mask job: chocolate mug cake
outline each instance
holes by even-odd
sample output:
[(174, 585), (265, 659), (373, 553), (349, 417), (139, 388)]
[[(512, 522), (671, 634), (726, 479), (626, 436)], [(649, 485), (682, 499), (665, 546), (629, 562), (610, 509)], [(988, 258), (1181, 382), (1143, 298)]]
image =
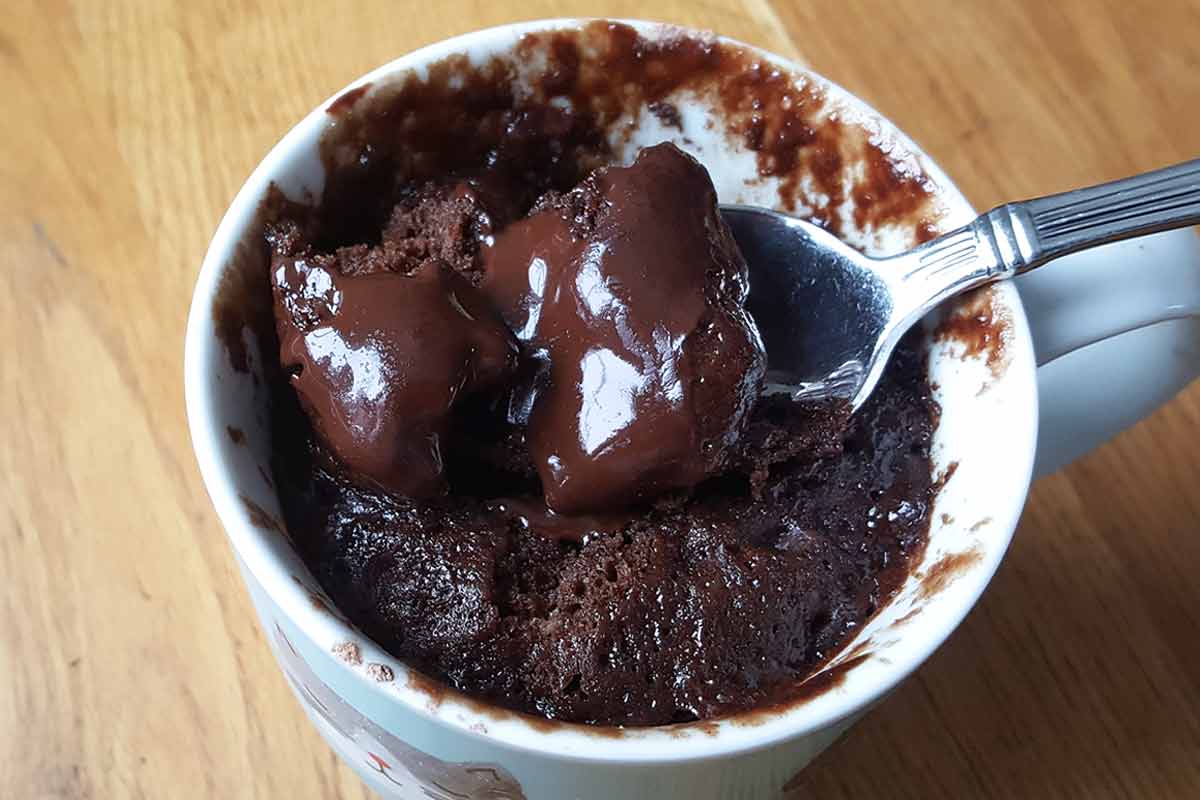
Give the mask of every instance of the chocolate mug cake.
[[(925, 544), (934, 489), (929, 451), (936, 415), (918, 342), (902, 345), (869, 403), (851, 416), (843, 402), (804, 403), (761, 391), (768, 356), (745, 304), (752, 288), (746, 265), (717, 209), (716, 192), (701, 161), (669, 143), (645, 148), (628, 164), (619, 163), (623, 63), (662, 82), (634, 87), (668, 128), (679, 112), (658, 99), (694, 80), (727, 92), (734, 120), (764, 174), (790, 174), (796, 158), (809, 158), (820, 182), (823, 128), (804, 123), (814, 99), (784, 101), (771, 76), (751, 69), (743, 54), (709, 41), (648, 42), (623, 25), (605, 24), (600, 29), (556, 32), (533, 92), (522, 92), (511, 62), (472, 65), (452, 60), (426, 74), (334, 105), (337, 118), (323, 145), (327, 181), (320, 197), (305, 203), (269, 198), (266, 234), (279, 356), (273, 397), (274, 475), (292, 541), (340, 608), (381, 645), (427, 674), (486, 701), (553, 719), (604, 725), (653, 725), (693, 721), (786, 701), (895, 592)], [(863, 208), (903, 204), (914, 188), (879, 182)], [(836, 187), (810, 212), (836, 229), (836, 210), (854, 190)], [(779, 101), (741, 110), (747, 80), (758, 74), (755, 95)], [(784, 180), (782, 206), (800, 189)]]

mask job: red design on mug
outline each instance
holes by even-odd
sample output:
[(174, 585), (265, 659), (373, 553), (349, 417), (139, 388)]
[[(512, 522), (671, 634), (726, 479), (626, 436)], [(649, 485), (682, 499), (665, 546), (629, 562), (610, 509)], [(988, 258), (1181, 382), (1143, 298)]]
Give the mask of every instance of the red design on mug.
[(315, 723), (338, 739), (347, 751), (359, 754), (363, 766), (396, 788), (393, 797), (415, 800), (525, 800), (520, 784), (499, 765), (444, 761), (414, 748), (388, 732), (347, 703), (317, 676), (276, 621), (274, 625), (273, 648), (294, 691), (311, 712)]

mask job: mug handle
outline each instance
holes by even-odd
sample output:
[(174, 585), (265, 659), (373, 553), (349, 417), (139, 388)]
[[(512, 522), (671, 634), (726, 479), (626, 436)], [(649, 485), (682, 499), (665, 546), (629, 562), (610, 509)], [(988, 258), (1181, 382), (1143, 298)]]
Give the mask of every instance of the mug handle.
[(1182, 229), (1112, 244), (1070, 256), (1014, 279), (1029, 320), (1038, 368), (1040, 413), (1035, 478), (1055, 471), (1116, 435), (1165, 403), (1200, 374), (1200, 237), (1195, 229)]

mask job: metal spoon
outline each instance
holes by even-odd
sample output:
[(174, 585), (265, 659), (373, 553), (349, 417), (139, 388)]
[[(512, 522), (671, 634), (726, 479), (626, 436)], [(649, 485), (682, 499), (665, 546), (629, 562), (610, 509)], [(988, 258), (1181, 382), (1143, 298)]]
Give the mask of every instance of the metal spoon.
[(769, 383), (799, 398), (843, 397), (856, 409), (869, 397), (900, 337), (928, 312), (947, 299), (978, 286), (1018, 275), (1069, 253), (1122, 239), (1200, 223), (1200, 159), (1097, 186), (997, 207), (964, 226), (899, 255), (882, 258), (866, 257), (817, 225), (765, 208), (722, 204), (721, 209), (750, 268), (751, 291), (747, 307), (757, 323), (770, 356)]

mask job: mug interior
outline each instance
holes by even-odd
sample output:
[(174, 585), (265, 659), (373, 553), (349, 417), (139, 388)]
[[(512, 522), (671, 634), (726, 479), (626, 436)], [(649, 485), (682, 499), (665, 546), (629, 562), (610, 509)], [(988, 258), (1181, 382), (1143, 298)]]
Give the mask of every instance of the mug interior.
[[(453, 696), (431, 705), (424, 682), (336, 613), (289, 541), (271, 479), (268, 393), (255, 337), (241, 327), (261, 311), (240, 307), (255, 287), (266, 287), (259, 210), (272, 182), (294, 199), (320, 195), (325, 175), (317, 144), (335, 121), (326, 110), (348, 95), (363, 103), (405, 74), (425, 74), (431, 64), (464, 53), (474, 65), (499, 56), (536, 70), (536, 32), (596, 29), (593, 21), (551, 20), (497, 28), (449, 40), (405, 56), (359, 79), (315, 110), (280, 141), (243, 186), (220, 225), (204, 261), (189, 316), (185, 363), (186, 396), (192, 437), (205, 483), (241, 562), (316, 646), (328, 652), (349, 641), (359, 644), (362, 662), (390, 666), (398, 680), (382, 685), (350, 663), (381, 704), (402, 703), (473, 736), (484, 735), (518, 748), (588, 759), (634, 761), (695, 759), (753, 748), (822, 728), (867, 706), (916, 668), (960, 622), (989, 581), (1009, 542), (1030, 481), (1036, 432), (1036, 392), (1032, 348), (1023, 310), (1012, 285), (999, 285), (968, 297), (925, 322), (930, 381), (941, 409), (931, 453), (940, 487), (932, 510), (928, 546), (901, 589), (840, 651), (822, 673), (827, 688), (794, 705), (748, 712), (713, 721), (651, 728), (609, 729), (546, 722)], [(629, 162), (640, 147), (668, 139), (697, 157), (709, 170), (721, 201), (780, 207), (802, 214), (838, 214), (839, 234), (874, 256), (912, 247), (922, 228), (944, 231), (969, 221), (975, 213), (937, 166), (878, 113), (837, 86), (795, 64), (737, 42), (659, 24), (627, 22), (647, 42), (690, 36), (737, 53), (821, 103), (812, 124), (837, 123), (842, 160), (839, 180), (861, 181), (873, 158), (926, 189), (929, 198), (919, 221), (910, 215), (856, 214), (851, 197), (835, 208), (814, 178), (815, 165), (801, 162), (792, 173), (763, 176), (761, 160), (724, 122), (730, 112), (715, 93), (685, 90), (667, 98), (679, 111), (679, 124), (634, 106), (612, 142), (616, 161)], [(471, 729), (481, 714), (488, 718), (486, 735)]]

